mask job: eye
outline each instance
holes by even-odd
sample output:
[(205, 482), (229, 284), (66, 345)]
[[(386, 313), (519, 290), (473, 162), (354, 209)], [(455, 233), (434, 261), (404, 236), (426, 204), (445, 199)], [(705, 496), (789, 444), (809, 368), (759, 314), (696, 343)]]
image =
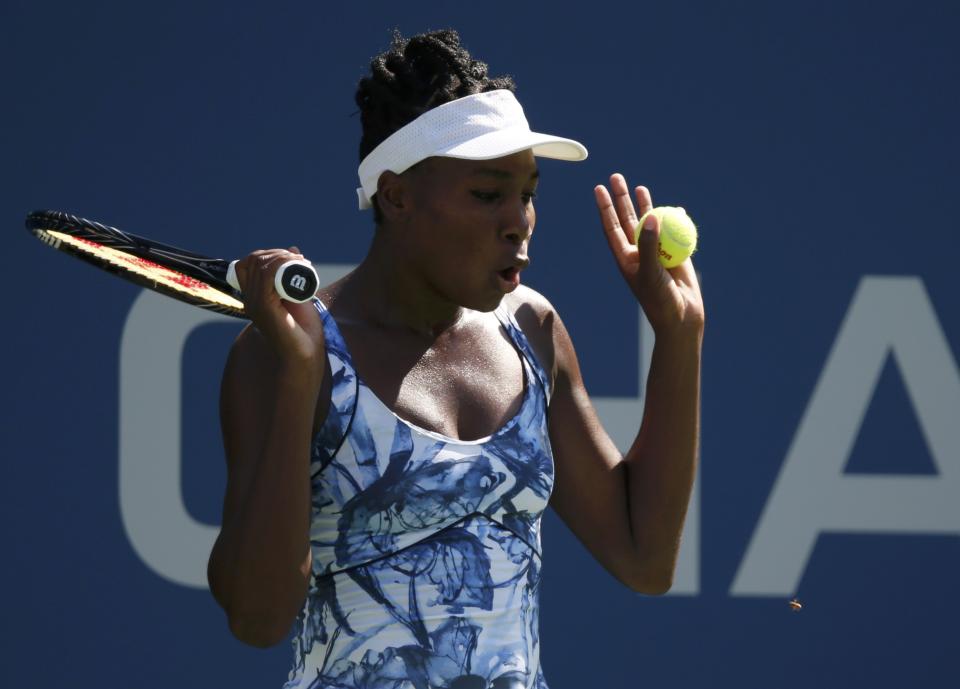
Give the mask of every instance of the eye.
[(497, 201), (500, 197), (500, 192), (493, 192), (474, 190), (470, 192), (474, 197), (484, 202), (491, 203)]
[[(503, 198), (503, 194), (499, 191), (490, 191), (472, 190), (471, 193), (477, 199), (485, 203), (494, 203), (498, 202)], [(528, 205), (537, 197), (537, 193), (533, 191), (523, 192), (520, 195), (524, 205)]]

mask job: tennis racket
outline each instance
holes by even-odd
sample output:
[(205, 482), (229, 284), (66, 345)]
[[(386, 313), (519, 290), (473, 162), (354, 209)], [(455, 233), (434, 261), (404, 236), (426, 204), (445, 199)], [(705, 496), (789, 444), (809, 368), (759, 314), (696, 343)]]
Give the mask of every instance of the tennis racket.
[[(237, 262), (212, 258), (167, 245), (108, 226), (61, 212), (48, 210), (31, 212), (26, 219), (26, 228), (34, 235), (49, 246), (77, 257), (136, 284), (199, 307), (238, 318), (246, 318), (235, 267)], [(305, 302), (313, 297), (319, 284), (318, 276), (309, 262), (302, 260), (292, 260), (281, 265), (276, 274), (275, 286), (281, 298), (294, 302)]]

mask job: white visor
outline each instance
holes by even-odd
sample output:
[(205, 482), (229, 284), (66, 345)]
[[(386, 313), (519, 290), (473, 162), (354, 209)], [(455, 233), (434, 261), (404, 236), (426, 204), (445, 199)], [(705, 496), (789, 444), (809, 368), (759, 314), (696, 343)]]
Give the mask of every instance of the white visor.
[(529, 149), (537, 156), (563, 160), (578, 161), (587, 158), (587, 149), (577, 141), (531, 131), (522, 109), (512, 92), (505, 90), (494, 90), (460, 98), (430, 109), (392, 134), (363, 159), (358, 170), (361, 187), (357, 189), (360, 210), (370, 208), (381, 174), (388, 170), (399, 174), (428, 157), (437, 156), (476, 160), (494, 159)]

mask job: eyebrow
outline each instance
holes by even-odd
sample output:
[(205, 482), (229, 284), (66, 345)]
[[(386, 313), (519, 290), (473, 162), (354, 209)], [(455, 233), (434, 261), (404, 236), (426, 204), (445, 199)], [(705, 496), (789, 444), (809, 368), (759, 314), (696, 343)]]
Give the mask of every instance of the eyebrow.
[[(472, 172), (473, 175), (479, 175), (497, 178), (498, 179), (513, 179), (514, 175), (509, 171), (503, 169), (491, 168), (475, 168)], [(535, 169), (533, 173), (530, 176), (530, 180), (535, 180), (539, 179), (540, 175), (539, 169)]]

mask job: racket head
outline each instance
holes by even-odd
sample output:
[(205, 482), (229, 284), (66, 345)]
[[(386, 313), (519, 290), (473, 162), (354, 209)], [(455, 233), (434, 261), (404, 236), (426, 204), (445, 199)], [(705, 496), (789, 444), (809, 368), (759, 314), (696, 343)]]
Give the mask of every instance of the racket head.
[(246, 318), (240, 293), (226, 282), (228, 262), (159, 243), (115, 228), (59, 211), (39, 210), (29, 214), (26, 219), (26, 229), (47, 245), (78, 258), (140, 286), (166, 295), (183, 302), (232, 317)]

